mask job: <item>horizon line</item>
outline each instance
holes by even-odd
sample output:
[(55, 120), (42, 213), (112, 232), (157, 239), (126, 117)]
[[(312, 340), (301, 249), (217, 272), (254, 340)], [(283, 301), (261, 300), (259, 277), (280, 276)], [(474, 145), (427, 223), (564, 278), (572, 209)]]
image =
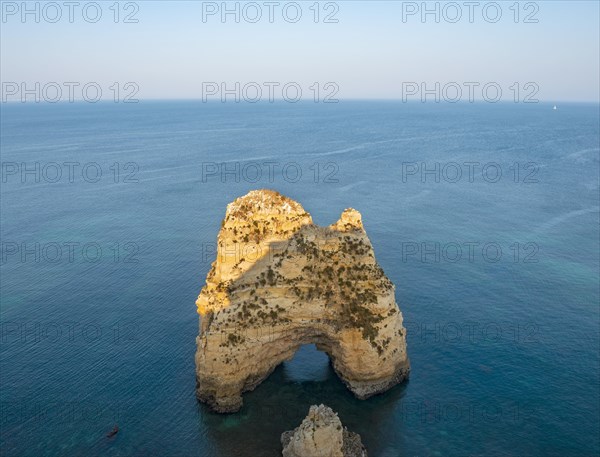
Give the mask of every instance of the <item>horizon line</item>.
[(512, 100), (499, 100), (494, 102), (481, 99), (477, 99), (473, 101), (464, 100), (460, 100), (453, 102), (442, 100), (438, 101), (432, 100), (420, 101), (422, 100), (404, 100), (401, 98), (358, 98), (351, 97), (345, 98), (341, 98), (334, 102), (315, 101), (309, 98), (292, 101), (288, 101), (282, 98), (277, 98), (272, 101), (266, 100), (258, 100), (254, 102), (243, 100), (204, 100), (198, 97), (190, 97), (186, 98), (176, 97), (169, 97), (161, 98), (149, 97), (127, 102), (121, 101), (116, 102), (109, 98), (102, 99), (95, 101), (89, 101), (82, 99), (76, 99), (72, 101), (66, 100), (59, 100), (55, 102), (28, 100), (5, 100), (0, 102), (0, 106), (10, 104), (20, 104), (51, 105), (81, 103), (91, 104), (102, 103), (127, 104), (135, 104), (143, 102), (178, 101), (196, 101), (206, 104), (210, 103), (231, 104), (246, 104), (250, 105), (284, 103), (292, 104), (301, 103), (312, 103), (316, 105), (334, 105), (346, 101), (369, 102), (400, 102), (404, 104), (416, 104), (459, 105), (488, 104), (492, 105), (499, 104), (530, 105), (565, 103), (594, 104), (600, 104), (600, 99), (594, 100), (572, 99), (541, 100), (536, 102), (515, 102)]

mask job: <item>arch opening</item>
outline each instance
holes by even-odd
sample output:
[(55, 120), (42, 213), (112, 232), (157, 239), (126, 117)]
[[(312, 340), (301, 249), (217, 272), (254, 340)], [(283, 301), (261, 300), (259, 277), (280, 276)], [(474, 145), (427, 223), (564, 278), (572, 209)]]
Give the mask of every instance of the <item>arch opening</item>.
[(315, 343), (308, 343), (299, 347), (291, 359), (283, 362), (282, 367), (285, 381), (294, 383), (315, 382), (324, 382), (331, 378), (334, 373), (330, 363), (330, 358), (326, 352), (318, 349)]

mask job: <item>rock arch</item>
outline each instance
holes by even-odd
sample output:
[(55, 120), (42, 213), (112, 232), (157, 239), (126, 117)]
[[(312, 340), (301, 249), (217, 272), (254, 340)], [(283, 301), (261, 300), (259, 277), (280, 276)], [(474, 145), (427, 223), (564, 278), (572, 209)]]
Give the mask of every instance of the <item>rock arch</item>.
[(196, 303), (201, 317), (196, 356), (197, 397), (218, 412), (235, 412), (242, 406), (242, 393), (255, 388), (283, 361), (291, 359), (301, 345), (314, 344), (329, 355), (335, 372), (358, 398), (365, 398), (384, 391), (408, 377), (409, 367), (402, 316), (395, 301), (394, 287), (376, 262), (371, 244), (363, 228), (360, 214), (354, 209), (345, 209), (339, 221), (327, 227), (316, 226), (300, 204), (273, 191), (253, 191), (229, 204), (218, 238), (217, 255)]

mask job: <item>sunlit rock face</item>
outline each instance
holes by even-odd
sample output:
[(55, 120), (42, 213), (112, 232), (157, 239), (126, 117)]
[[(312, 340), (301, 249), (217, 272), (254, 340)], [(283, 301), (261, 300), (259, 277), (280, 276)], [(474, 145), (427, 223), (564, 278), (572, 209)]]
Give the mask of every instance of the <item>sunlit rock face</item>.
[(357, 397), (363, 399), (386, 390), (405, 379), (409, 370), (402, 316), (395, 301), (394, 287), (375, 260), (373, 249), (363, 227), (360, 212), (347, 208), (337, 222), (328, 227), (314, 226), (311, 217), (299, 203), (270, 190), (253, 191), (229, 204), (218, 236), (217, 255), (196, 303), (201, 317), (196, 356), (197, 397), (218, 412), (235, 412), (242, 406), (242, 393), (255, 388), (283, 361), (290, 359), (303, 344), (314, 344), (329, 355), (336, 373)]
[(292, 431), (284, 432), (281, 437), (283, 449), (282, 457), (367, 457), (367, 453), (358, 434), (348, 431), (342, 424), (336, 413), (330, 408), (322, 404), (311, 406), (308, 414), (299, 427)]

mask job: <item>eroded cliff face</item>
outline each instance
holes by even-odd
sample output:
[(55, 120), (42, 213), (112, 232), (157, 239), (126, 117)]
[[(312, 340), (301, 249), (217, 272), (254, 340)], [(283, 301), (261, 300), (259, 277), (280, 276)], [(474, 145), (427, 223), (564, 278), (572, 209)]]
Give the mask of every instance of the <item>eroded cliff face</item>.
[(229, 204), (218, 236), (217, 255), (196, 303), (202, 319), (196, 354), (197, 397), (219, 412), (234, 412), (242, 406), (242, 392), (253, 389), (283, 361), (291, 359), (300, 346), (312, 343), (330, 356), (334, 370), (357, 397), (364, 398), (384, 391), (406, 378), (409, 370), (402, 316), (395, 301), (394, 287), (375, 260), (371, 244), (363, 228), (360, 214), (354, 209), (346, 209), (337, 222), (328, 227), (317, 227), (300, 204), (273, 191), (253, 191)]
[(308, 414), (299, 427), (292, 431), (285, 432), (280, 436), (283, 448), (283, 457), (367, 457), (367, 452), (362, 443), (359, 435), (349, 431), (342, 424), (336, 413), (330, 408), (322, 404), (311, 406)]

